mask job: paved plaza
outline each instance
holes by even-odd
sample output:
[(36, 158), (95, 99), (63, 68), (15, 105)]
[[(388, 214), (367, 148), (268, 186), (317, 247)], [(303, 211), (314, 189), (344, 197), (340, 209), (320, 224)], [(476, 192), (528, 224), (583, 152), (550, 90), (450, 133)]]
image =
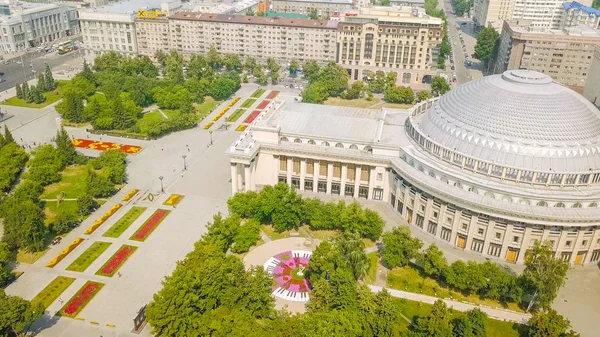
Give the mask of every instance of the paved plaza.
[[(197, 128), (180, 132), (152, 141), (137, 140), (88, 134), (84, 128), (67, 128), (73, 137), (144, 146), (141, 152), (128, 158), (128, 184), (90, 217), (33, 265), (19, 265), (16, 269), (25, 272), (18, 280), (7, 288), (7, 293), (31, 299), (58, 275), (77, 278), (60, 297), (65, 302), (88, 280), (104, 283), (104, 287), (79, 314), (85, 321), (53, 316), (62, 306), (57, 299), (49, 308), (45, 316), (33, 326), (39, 336), (59, 337), (76, 336), (137, 336), (130, 332), (133, 318), (137, 310), (152, 299), (152, 295), (161, 288), (161, 281), (174, 270), (177, 261), (183, 259), (206, 230), (205, 225), (218, 212), (227, 213), (226, 201), (231, 195), (229, 158), (224, 153), (241, 133), (234, 130), (266, 96), (271, 89), (282, 91), (279, 97), (290, 100), (297, 96), (298, 91), (284, 92), (281, 86), (270, 87), (239, 120), (224, 131), (220, 128), (224, 121), (224, 116), (211, 127), (213, 144), (210, 145), (211, 135), (203, 126), (231, 101), (222, 102)], [(600, 315), (600, 272), (595, 266), (572, 269), (566, 286), (561, 292), (555, 306), (560, 313), (568, 317), (583, 337), (594, 336), (592, 320)], [(52, 105), (42, 109), (33, 109), (3, 106), (1, 108), (16, 116), (5, 122), (17, 140), (23, 144), (50, 142), (57, 129), (56, 119), (58, 115)], [(302, 245), (300, 249), (313, 250), (304, 245), (305, 238), (292, 238), (284, 240), (277, 240), (252, 250), (245, 258), (246, 265), (262, 264), (272, 255)], [(122, 276), (105, 277), (94, 274), (119, 247), (124, 243), (139, 247), (119, 270)], [(113, 242), (111, 246), (84, 272), (71, 272), (64, 269), (95, 241)], [(170, 209), (170, 213), (145, 242), (136, 242), (127, 239), (157, 208)], [(133, 206), (141, 206), (149, 208), (116, 240), (101, 236)], [(83, 235), (84, 231), (133, 188), (140, 189), (139, 194), (127, 203), (91, 235)], [(422, 239), (427, 244), (434, 242), (442, 248), (449, 260), (466, 259), (485, 260), (480, 257), (441, 243), (419, 230), (413, 230), (413, 235)], [(407, 224), (387, 204), (365, 201), (366, 205), (378, 211), (388, 223), (386, 229)], [(77, 237), (85, 238), (84, 242), (53, 268), (44, 267), (47, 263)], [(242, 98), (226, 115), (233, 113), (258, 86), (245, 83), (236, 95)], [(161, 204), (173, 193), (184, 195), (182, 202), (175, 209)], [(157, 195), (154, 201), (143, 200), (149, 193)], [(161, 193), (159, 175), (163, 177), (165, 193)], [(150, 336), (150, 326), (146, 327), (140, 336)], [(182, 155), (186, 155), (187, 170), (184, 170)], [(519, 273), (523, 266), (509, 265)], [(325, 200), (334, 198), (320, 194)], [(99, 325), (92, 325), (89, 321), (97, 321)], [(288, 303), (277, 302), (279, 307)], [(294, 310), (290, 303), (287, 308)]]

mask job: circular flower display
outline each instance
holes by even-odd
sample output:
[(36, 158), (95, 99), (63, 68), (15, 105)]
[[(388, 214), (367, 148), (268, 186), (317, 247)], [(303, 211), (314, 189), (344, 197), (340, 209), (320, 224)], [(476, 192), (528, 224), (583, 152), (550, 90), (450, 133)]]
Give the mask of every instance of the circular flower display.
[(293, 250), (280, 253), (271, 258), (265, 263), (264, 268), (273, 275), (275, 288), (272, 294), (278, 297), (287, 300), (304, 302), (309, 300), (308, 294), (312, 287), (308, 279), (309, 263), (312, 252), (300, 250)]

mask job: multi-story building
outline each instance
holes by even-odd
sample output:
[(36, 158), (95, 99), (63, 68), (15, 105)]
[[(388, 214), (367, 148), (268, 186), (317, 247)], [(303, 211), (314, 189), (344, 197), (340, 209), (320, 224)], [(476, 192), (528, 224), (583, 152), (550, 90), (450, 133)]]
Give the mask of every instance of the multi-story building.
[(559, 29), (563, 11), (562, 3), (565, 1), (561, 0), (516, 0), (513, 9), (512, 17), (509, 19), (523, 21), (528, 20), (531, 27), (538, 28)]
[(27, 48), (49, 43), (57, 39), (69, 36), (76, 35), (80, 32), (76, 9), (68, 7), (61, 7), (54, 4), (43, 4), (24, 2), (9, 3), (10, 15), (0, 15), (0, 52), (14, 52), (27, 49)]
[[(294, 19), (270, 17), (213, 14), (182, 12), (169, 17), (167, 21), (169, 42), (168, 46), (181, 52), (187, 56), (196, 53), (205, 54), (211, 47), (215, 47), (220, 53), (233, 53), (242, 56), (250, 56), (261, 60), (265, 60), (270, 57), (282, 61), (296, 59), (301, 62), (308, 60), (315, 60), (321, 63), (326, 63), (335, 60), (335, 53), (337, 22), (322, 20)], [(148, 34), (144, 45), (140, 45), (140, 54), (152, 54), (158, 48), (166, 49), (162, 37), (165, 33), (165, 22), (139, 21), (140, 27), (144, 27), (143, 34)], [(142, 30), (137, 37), (142, 40)]]
[(274, 99), (258, 116), (251, 125), (227, 150), (231, 166), (232, 193), (255, 190), (281, 182), (313, 195), (335, 195), (346, 200), (367, 199), (387, 205), (412, 227), (435, 239), (437, 243), (496, 260), (523, 264), (528, 250), (537, 242), (549, 242), (556, 257), (575, 265), (594, 265), (600, 261), (600, 147), (597, 140), (600, 133), (600, 115), (595, 107), (579, 94), (553, 81), (549, 76), (532, 71), (512, 70), (499, 75), (492, 75), (464, 84), (441, 97), (420, 103), (408, 110), (383, 109), (377, 110), (295, 103), (291, 98)]
[(136, 37), (138, 54), (153, 57), (159, 49), (166, 52), (171, 49), (170, 40), (170, 35), (168, 19), (166, 18), (157, 18), (155, 19), (137, 19), (135, 23), (136, 27)]
[(440, 45), (443, 38), (443, 22), (440, 18), (431, 17), (425, 14), (423, 9), (406, 7), (399, 8), (381, 7), (364, 8), (359, 15), (344, 17), (338, 26), (337, 43), (337, 63), (348, 70), (353, 80), (362, 80), (373, 76), (376, 71), (393, 72), (397, 73), (398, 84), (405, 85), (420, 83), (424, 75), (434, 74)]
[(561, 83), (569, 86), (581, 88), (585, 85), (594, 52), (595, 46), (600, 45), (600, 33), (586, 26), (571, 27), (560, 30), (537, 30), (532, 28), (529, 22), (520, 23), (519, 21), (506, 21), (501, 35), (499, 49), (494, 69), (496, 73), (501, 73), (509, 69), (524, 69), (538, 71), (549, 75), (554, 79)]
[(490, 26), (494, 27), (497, 31), (501, 31), (503, 21), (511, 19), (516, 0), (474, 0), (474, 6), (473, 17), (475, 22), (480, 26), (486, 27)]
[(353, 0), (271, 0), (270, 2), (271, 10), (278, 12), (289, 12), (307, 15), (316, 10), (317, 15), (322, 18), (329, 17), (337, 13), (346, 13), (350, 11), (354, 8)]
[(584, 88), (583, 95), (590, 101), (600, 108), (600, 46), (596, 46), (590, 68), (588, 74), (586, 84)]
[(575, 26), (584, 25), (596, 30), (600, 30), (600, 10), (587, 6), (585, 6), (577, 2), (566, 2), (562, 4), (563, 8), (563, 11), (560, 23), (561, 28), (571, 27)]

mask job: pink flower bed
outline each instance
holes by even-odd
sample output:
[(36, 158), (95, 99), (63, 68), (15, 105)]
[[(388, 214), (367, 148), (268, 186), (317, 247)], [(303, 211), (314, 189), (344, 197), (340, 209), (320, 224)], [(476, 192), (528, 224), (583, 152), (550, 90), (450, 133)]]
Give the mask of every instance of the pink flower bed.
[(131, 254), (135, 251), (136, 247), (124, 245), (116, 252), (113, 256), (97, 273), (98, 275), (109, 276), (113, 276), (115, 273), (123, 264)]
[(74, 316), (82, 310), (85, 306), (101, 288), (104, 284), (93, 282), (87, 282), (84, 286), (65, 306), (61, 311), (61, 314), (68, 316)]
[(280, 287), (292, 292), (309, 292), (312, 288), (312, 287), (306, 276), (300, 278), (297, 274), (298, 268), (303, 267), (307, 276), (310, 269), (309, 266), (310, 259), (303, 257), (294, 257), (291, 251), (288, 251), (282, 252), (274, 256), (274, 258), (280, 261), (273, 270), (272, 274), (274, 279)]
[(131, 238), (131, 240), (144, 241), (169, 213), (170, 212), (166, 210), (158, 209), (138, 230)]
[(271, 91), (267, 97), (265, 98), (268, 99), (270, 99), (268, 100), (275, 98), (279, 93), (279, 91)]
[(270, 102), (266, 100), (264, 100), (259, 104), (260, 105), (256, 108), (260, 110), (267, 108), (266, 107)]
[(257, 110), (254, 110), (244, 121), (244, 123), (248, 123), (249, 124), (253, 122), (254, 120), (261, 112)]

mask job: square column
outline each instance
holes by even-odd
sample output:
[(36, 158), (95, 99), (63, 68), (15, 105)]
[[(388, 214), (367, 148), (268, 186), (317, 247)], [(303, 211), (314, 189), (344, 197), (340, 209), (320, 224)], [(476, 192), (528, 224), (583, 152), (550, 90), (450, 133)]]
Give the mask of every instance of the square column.
[(238, 184), (237, 181), (238, 176), (237, 171), (237, 163), (231, 163), (231, 179), (232, 195), (234, 195), (238, 192), (237, 185)]
[(302, 159), (300, 162), (300, 190), (303, 191), (304, 191), (305, 179), (307, 166), (306, 163), (306, 159)]
[(359, 196), (359, 191), (361, 179), (361, 175), (362, 167), (361, 165), (356, 165), (355, 171), (355, 182), (354, 197), (356, 200)]
[(345, 187), (347, 179), (347, 165), (346, 163), (342, 163), (341, 174), (340, 190), (340, 194), (341, 196), (345, 196)]
[(376, 175), (377, 175), (376, 171), (376, 167), (372, 166), (371, 165), (370, 170), (368, 186), (368, 195), (367, 199), (372, 199), (373, 197), (373, 192), (376, 180)]
[(318, 192), (318, 185), (320, 170), (320, 161), (315, 160), (313, 163), (313, 192)]
[(326, 194), (331, 194), (331, 190), (333, 175), (333, 162), (328, 162), (327, 165), (327, 189)]
[(247, 192), (251, 190), (251, 186), (250, 179), (251, 181), (250, 165), (244, 165), (244, 191)]
[(286, 164), (287, 172), (286, 181), (287, 185), (291, 186), (292, 182), (291, 183), (292, 176), (293, 164), (293, 160), (291, 157), (287, 157), (287, 166)]

